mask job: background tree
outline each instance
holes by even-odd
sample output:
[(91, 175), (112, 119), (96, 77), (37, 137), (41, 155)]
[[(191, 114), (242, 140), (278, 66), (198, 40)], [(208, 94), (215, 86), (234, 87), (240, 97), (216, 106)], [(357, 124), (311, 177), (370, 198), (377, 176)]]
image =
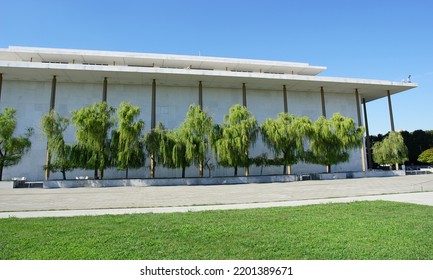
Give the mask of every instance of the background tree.
[(294, 117), (293, 115), (286, 113), (280, 113), (277, 119), (268, 118), (261, 125), (261, 134), (264, 142), (270, 150), (272, 150), (277, 161), (284, 165), (283, 172), (285, 175), (287, 166), (288, 174), (291, 174), (291, 165), (295, 164), (304, 157), (304, 142), (312, 133), (312, 121), (307, 117)]
[[(109, 166), (109, 151), (108, 138), (109, 132), (115, 122), (113, 114), (116, 110), (105, 102), (102, 103), (96, 103), (92, 106), (84, 107), (79, 110), (72, 111), (72, 122), (77, 128), (76, 136), (77, 138), (77, 145), (80, 146), (80, 150), (87, 153), (87, 160), (85, 163), (81, 162), (80, 164), (82, 168), (92, 167), (94, 170), (94, 174), (95, 178), (103, 179), (104, 173), (104, 169)], [(99, 178), (98, 175), (98, 169), (99, 171)]]
[(142, 120), (137, 120), (140, 113), (140, 108), (137, 106), (132, 106), (128, 103), (122, 102), (119, 109), (117, 110), (118, 118), (118, 126), (117, 131), (113, 133), (112, 142), (117, 147), (117, 151), (115, 154), (117, 169), (125, 170), (127, 179), (128, 177), (128, 172), (129, 168), (136, 168), (144, 166), (145, 160), (143, 138), (143, 134), (142, 134), (145, 124)]
[(66, 172), (73, 169), (73, 165), (71, 159), (72, 147), (65, 143), (63, 134), (69, 125), (69, 119), (65, 117), (59, 115), (52, 109), (51, 112), (42, 116), (41, 127), (43, 131), (47, 138), (47, 150), (48, 156), (47, 165), (44, 167), (48, 170), (46, 175), (49, 175), (50, 170), (54, 172), (59, 171), (61, 172), (64, 180), (66, 180)]
[(257, 121), (247, 109), (246, 107), (236, 104), (229, 109), (229, 114), (224, 116), (224, 124), (216, 126), (212, 134), (212, 143), (213, 149), (218, 158), (218, 161), (220, 165), (228, 167), (234, 167), (234, 176), (237, 176), (237, 167), (245, 167), (245, 176), (249, 176), (249, 167), (251, 163), (249, 156), (249, 148), (254, 146), (256, 141), (259, 129)]
[(310, 139), (310, 150), (306, 159), (312, 163), (321, 164), (326, 166), (326, 172), (331, 172), (331, 165), (349, 161), (349, 152), (350, 150), (361, 146), (363, 137), (364, 130), (362, 127), (356, 128), (353, 119), (345, 117), (336, 112), (329, 120), (322, 116), (313, 124), (313, 131), (312, 136)]
[(33, 134), (33, 128), (27, 128), (24, 136), (16, 137), (13, 136), (16, 128), (17, 123), (16, 116), (16, 110), (12, 108), (5, 108), (0, 114), (0, 181), (2, 180), (3, 172), (3, 168), (11, 166), (18, 164), (21, 160), (23, 156), (31, 147), (31, 143), (30, 138)]
[(420, 162), (429, 163), (427, 164), (432, 165), (433, 163), (433, 148), (431, 148), (424, 151), (419, 155), (418, 160)]
[(408, 151), (403, 138), (399, 133), (395, 132), (390, 132), (388, 136), (383, 139), (383, 141), (375, 143), (373, 147), (373, 159), (376, 163), (381, 164), (389, 164), (392, 170), (392, 164), (404, 163), (408, 158)]
[(184, 121), (181, 125), (178, 130), (178, 137), (182, 139), (181, 141), (185, 146), (185, 155), (187, 161), (192, 162), (199, 167), (199, 176), (203, 178), (203, 172), (204, 162), (206, 158), (208, 150), (209, 136), (211, 132), (213, 125), (213, 121), (211, 117), (207, 115), (207, 113), (201, 110), (200, 106), (190, 105), (188, 112), (186, 113), (186, 117)]

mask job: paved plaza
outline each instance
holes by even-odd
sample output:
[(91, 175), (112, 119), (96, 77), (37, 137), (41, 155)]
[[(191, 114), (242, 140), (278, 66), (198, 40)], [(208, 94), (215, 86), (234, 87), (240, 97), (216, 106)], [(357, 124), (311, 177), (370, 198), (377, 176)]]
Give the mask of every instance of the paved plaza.
[(136, 213), (149, 213), (197, 211), (221, 209), (239, 209), (265, 207), (290, 206), (337, 202), (346, 202), (362, 200), (383, 200), (407, 202), (433, 206), (433, 175), (419, 175), (415, 176), (407, 176), (319, 181), (304, 181), (285, 183), (191, 186), (143, 187), (78, 188), (44, 189), (12, 189), (4, 188), (0, 189), (0, 218), (15, 217), (40, 217), (115, 214)]

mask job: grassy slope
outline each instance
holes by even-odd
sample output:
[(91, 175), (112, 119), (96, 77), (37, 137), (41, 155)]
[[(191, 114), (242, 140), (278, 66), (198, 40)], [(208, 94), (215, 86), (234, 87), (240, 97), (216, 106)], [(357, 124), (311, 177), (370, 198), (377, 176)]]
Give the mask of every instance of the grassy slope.
[(162, 214), (144, 214), (112, 216), (57, 218), (17, 219), (0, 219), (0, 259), (429, 259), (433, 259), (433, 207), (389, 202), (356, 202), (348, 204), (335, 204), (280, 208)]

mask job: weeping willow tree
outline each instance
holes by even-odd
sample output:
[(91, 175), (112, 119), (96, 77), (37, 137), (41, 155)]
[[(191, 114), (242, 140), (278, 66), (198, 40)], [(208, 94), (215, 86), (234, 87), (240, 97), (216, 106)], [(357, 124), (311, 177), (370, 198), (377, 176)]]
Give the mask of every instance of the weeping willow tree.
[(77, 138), (77, 146), (75, 150), (85, 152), (86, 156), (80, 156), (79, 166), (83, 168), (94, 168), (94, 177), (97, 178), (103, 179), (104, 173), (104, 169), (109, 166), (110, 160), (109, 161), (110, 154), (108, 134), (115, 121), (113, 116), (115, 109), (104, 102), (102, 103), (96, 103), (92, 106), (84, 107), (76, 111), (72, 111), (72, 122), (77, 128), (76, 136)]
[(43, 131), (47, 138), (47, 163), (45, 167), (47, 172), (47, 178), (48, 180), (50, 171), (54, 172), (59, 171), (61, 172), (64, 180), (66, 180), (66, 172), (73, 169), (73, 161), (71, 157), (72, 150), (71, 146), (65, 143), (63, 134), (69, 125), (69, 119), (65, 117), (60, 116), (52, 109), (50, 113), (42, 116), (41, 127)]
[(187, 161), (192, 162), (199, 167), (199, 176), (203, 178), (203, 170), (204, 162), (206, 158), (208, 150), (209, 136), (212, 130), (213, 124), (212, 118), (205, 112), (201, 110), (200, 106), (190, 105), (188, 112), (186, 114), (186, 118), (177, 131), (178, 138), (180, 138), (185, 147), (185, 156)]
[(152, 129), (144, 135), (144, 145), (146, 150), (149, 155), (150, 159), (150, 177), (155, 179), (156, 167), (159, 162), (163, 162), (163, 153), (161, 153), (161, 149), (166, 149), (164, 142), (165, 138), (166, 130), (162, 123), (159, 122), (156, 127)]
[(185, 139), (179, 134), (179, 130), (169, 130), (164, 133), (161, 138), (161, 143), (160, 147), (161, 159), (163, 166), (169, 168), (180, 168), (182, 172), (182, 178), (185, 178), (185, 169), (191, 165), (191, 159), (187, 155), (187, 145)]
[(266, 119), (261, 125), (261, 134), (264, 142), (269, 149), (273, 151), (275, 157), (275, 161), (284, 165), (283, 172), (286, 175), (286, 165), (288, 170), (287, 174), (291, 174), (291, 166), (304, 158), (304, 142), (312, 135), (312, 121), (307, 117), (294, 117), (293, 115), (286, 113), (280, 113), (277, 119)]
[(431, 148), (424, 151), (419, 155), (418, 160), (418, 161), (423, 162), (430, 164), (433, 164), (433, 148)]
[(2, 180), (4, 167), (12, 166), (18, 164), (21, 160), (25, 153), (29, 151), (32, 145), (30, 139), (33, 134), (33, 128), (27, 128), (24, 136), (14, 136), (15, 131), (17, 124), (16, 114), (16, 110), (12, 108), (4, 108), (4, 110), (0, 112), (0, 181)]
[(362, 127), (356, 128), (353, 119), (345, 117), (336, 112), (329, 120), (322, 116), (314, 122), (312, 133), (309, 144), (310, 144), (310, 149), (306, 159), (308, 162), (325, 165), (327, 173), (331, 172), (331, 165), (349, 161), (349, 150), (356, 148), (361, 147), (363, 138), (364, 128)]
[(378, 142), (373, 145), (373, 159), (376, 163), (381, 164), (389, 164), (391, 169), (393, 164), (403, 163), (408, 160), (408, 150), (404, 142), (404, 140), (400, 133), (394, 132), (390, 132), (388, 136), (384, 138), (381, 142)]
[(128, 174), (129, 168), (137, 168), (143, 166), (145, 161), (143, 138), (142, 134), (145, 124), (143, 120), (137, 120), (140, 113), (140, 108), (137, 106), (132, 106), (128, 103), (122, 102), (119, 109), (117, 111), (119, 121), (117, 131), (113, 133), (113, 140), (114, 148), (116, 148), (115, 159), (117, 168), (125, 171), (126, 178), (128, 178)]
[(234, 167), (234, 176), (237, 176), (237, 167), (245, 167), (245, 176), (249, 176), (249, 167), (252, 162), (249, 157), (249, 148), (254, 146), (258, 135), (259, 127), (257, 121), (247, 109), (246, 107), (236, 104), (229, 109), (229, 114), (224, 116), (224, 124), (215, 126), (211, 136), (212, 148), (217, 157), (219, 164), (225, 167)]

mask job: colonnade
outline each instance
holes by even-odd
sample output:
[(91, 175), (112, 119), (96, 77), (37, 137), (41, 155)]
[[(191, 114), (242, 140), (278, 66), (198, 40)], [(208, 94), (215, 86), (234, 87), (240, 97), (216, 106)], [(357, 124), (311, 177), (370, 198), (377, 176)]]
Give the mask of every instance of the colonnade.
[[(365, 171), (372, 168), (371, 145), (369, 137), (369, 127), (367, 113), (366, 102), (365, 98), (361, 97), (362, 93), (356, 88), (354, 93), (357, 111), (357, 122), (360, 127), (362, 123), (361, 116), (361, 112), (360, 99), (362, 103), (364, 114), (364, 124), (366, 131), (366, 147), (364, 147), (364, 141), (363, 141), (361, 150), (362, 166), (362, 170)], [(156, 127), (156, 106), (157, 90), (156, 79), (152, 79), (151, 120), (151, 127), (152, 129)], [(54, 110), (55, 105), (57, 78), (54, 74), (51, 83), (51, 90), (49, 111)], [(389, 90), (386, 91), (387, 95), (391, 128), (391, 131), (395, 131), (394, 121), (392, 108), (391, 95)], [(326, 117), (326, 93), (325, 88), (321, 85), (320, 90), (322, 116)], [(286, 84), (282, 86), (283, 105), (283, 111), (288, 113), (288, 101)], [(108, 84), (108, 78), (104, 77), (102, 89), (102, 102), (107, 102)], [(199, 81), (198, 86), (198, 104), (202, 109), (203, 105), (203, 85), (202, 81)], [(242, 98), (243, 106), (247, 107), (247, 87), (246, 83), (242, 83)], [(3, 76), (0, 72), (0, 100), (1, 102), (1, 97), (3, 82)], [(47, 168), (45, 175), (46, 179), (48, 179), (51, 172)], [(367, 150), (367, 167), (366, 165), (364, 155), (364, 150)], [(47, 150), (47, 156), (46, 161), (48, 167), (49, 165), (49, 160), (50, 156)]]

